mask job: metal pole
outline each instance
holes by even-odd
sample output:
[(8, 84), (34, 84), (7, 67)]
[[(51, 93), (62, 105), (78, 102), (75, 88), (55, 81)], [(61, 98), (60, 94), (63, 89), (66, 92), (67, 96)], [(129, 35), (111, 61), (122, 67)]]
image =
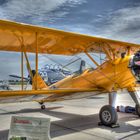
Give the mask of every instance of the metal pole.
[(24, 82), (23, 79), (23, 73), (24, 75), (23, 68), (23, 52), (21, 52), (21, 78), (22, 76), (21, 82), (22, 80), (21, 87), (22, 91), (24, 87), (23, 82)]
[(37, 84), (39, 83), (37, 83), (38, 69), (38, 34), (37, 31), (35, 35), (36, 41), (36, 78), (35, 76), (36, 80), (35, 79), (36, 83), (35, 81), (36, 85), (35, 83), (36, 86), (35, 87), (36, 91), (38, 89), (38, 85)]
[(23, 49), (24, 45), (24, 40), (22, 35), (21, 42), (21, 78), (22, 76), (21, 82), (22, 80), (21, 86), (22, 92), (24, 88), (24, 86), (23, 81), (24, 83), (23, 79), (24, 73), (23, 69), (25, 67), (23, 66), (24, 64), (23, 60), (24, 61)]
[(100, 66), (90, 55), (86, 52), (85, 53), (90, 59), (97, 67)]
[(128, 56), (129, 55), (131, 55), (131, 50), (129, 46), (127, 49)]
[(116, 100), (117, 94), (115, 91), (111, 93), (109, 93), (109, 105), (110, 105), (115, 108), (116, 104)]
[(31, 67), (29, 62), (28, 57), (25, 51), (24, 54), (26, 61), (27, 69), (32, 80), (33, 80), (33, 76)]

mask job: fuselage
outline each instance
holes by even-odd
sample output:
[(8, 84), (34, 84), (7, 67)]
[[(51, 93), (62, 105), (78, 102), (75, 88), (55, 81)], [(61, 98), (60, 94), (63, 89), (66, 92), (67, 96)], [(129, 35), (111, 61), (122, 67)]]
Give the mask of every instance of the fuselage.
[(134, 84), (135, 84), (136, 79), (135, 78), (131, 71), (131, 70), (129, 67), (128, 68), (131, 57), (132, 56), (126, 56), (123, 58), (118, 58), (113, 61), (114, 60), (109, 60), (105, 62), (95, 69), (91, 71), (84, 71), (82, 74), (78, 75), (73, 75), (66, 78), (60, 81), (53, 85), (55, 88), (98, 88), (103, 89), (107, 91), (117, 90), (119, 87), (119, 89), (126, 88)]

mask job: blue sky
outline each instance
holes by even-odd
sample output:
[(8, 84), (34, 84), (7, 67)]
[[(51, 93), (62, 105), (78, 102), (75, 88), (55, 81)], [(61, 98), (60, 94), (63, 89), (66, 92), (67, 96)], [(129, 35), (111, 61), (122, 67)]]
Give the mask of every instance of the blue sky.
[[(0, 0), (0, 18), (5, 19), (12, 20), (25, 23), (38, 25), (42, 26), (49, 27), (70, 31), (103, 37), (132, 42), (135, 43), (140, 43), (140, 38), (139, 40), (140, 32), (140, 0)], [(5, 77), (10, 73), (20, 73), (20, 65), (18, 59), (20, 59), (20, 55), (13, 53), (0, 53), (0, 59), (1, 63), (0, 68), (0, 79)], [(52, 64), (46, 57), (42, 56), (40, 58), (40, 67), (47, 62)], [(59, 61), (64, 63), (64, 58), (56, 57)], [(30, 60), (33, 61), (33, 57), (31, 56)]]

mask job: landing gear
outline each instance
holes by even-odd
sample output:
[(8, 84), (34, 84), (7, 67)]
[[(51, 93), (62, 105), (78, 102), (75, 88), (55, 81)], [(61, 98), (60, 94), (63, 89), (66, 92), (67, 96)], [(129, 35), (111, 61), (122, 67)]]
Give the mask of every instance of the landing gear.
[(131, 92), (133, 91), (129, 92), (131, 91), (128, 91), (134, 102), (135, 102), (136, 106), (135, 105), (137, 115), (140, 117), (140, 100), (138, 95), (139, 91), (135, 90), (136, 91)]
[(136, 114), (140, 117), (140, 106), (138, 105), (135, 106), (136, 110)]
[(46, 107), (43, 102), (39, 102), (40, 106), (41, 104), (41, 108), (43, 111)]
[(46, 108), (45, 105), (41, 105), (41, 109), (44, 110)]
[(116, 125), (118, 118), (117, 112), (115, 108), (110, 105), (106, 105), (102, 107), (99, 113), (99, 117), (102, 124), (103, 125), (107, 126), (111, 126), (112, 128), (112, 125)]
[(99, 116), (100, 120), (99, 125), (103, 125), (108, 126), (112, 128), (117, 127), (119, 127), (119, 124), (117, 124), (118, 116), (117, 112), (115, 108), (116, 98), (117, 95), (116, 92), (111, 92), (113, 93), (109, 93), (109, 105), (106, 105), (102, 107), (99, 113)]

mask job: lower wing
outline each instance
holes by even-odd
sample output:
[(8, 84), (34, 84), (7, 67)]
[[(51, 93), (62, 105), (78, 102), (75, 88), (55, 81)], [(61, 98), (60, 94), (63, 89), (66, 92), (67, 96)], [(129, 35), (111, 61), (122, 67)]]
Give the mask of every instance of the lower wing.
[(51, 102), (63, 100), (77, 99), (84, 98), (95, 95), (101, 93), (105, 92), (105, 91), (98, 89), (52, 89), (54, 90), (50, 89), (52, 90), (35, 90), (19, 91), (0, 91), (0, 103), (5, 103), (22, 102), (32, 101), (43, 102)]

